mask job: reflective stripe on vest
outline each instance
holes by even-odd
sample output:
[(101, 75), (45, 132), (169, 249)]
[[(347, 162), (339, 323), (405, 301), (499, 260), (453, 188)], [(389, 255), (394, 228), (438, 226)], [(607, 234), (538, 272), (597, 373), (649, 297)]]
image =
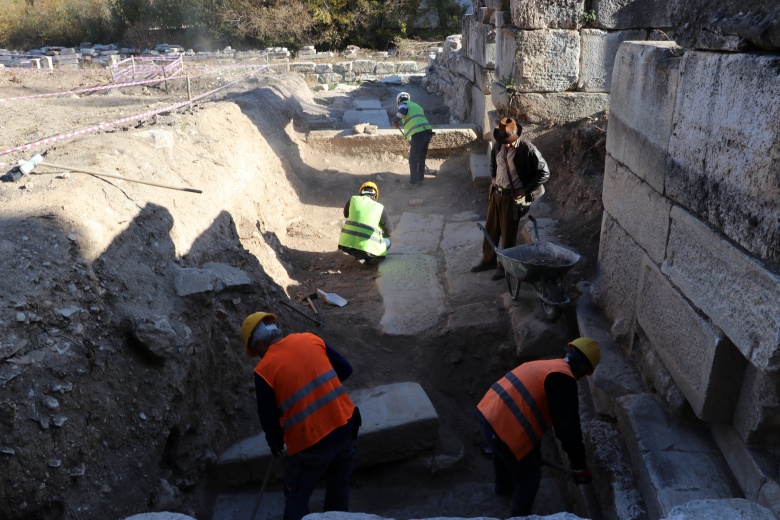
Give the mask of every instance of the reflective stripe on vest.
[(407, 100), (407, 114), (402, 118), (402, 122), (404, 129), (404, 134), (407, 140), (410, 140), (413, 135), (424, 130), (432, 129), (432, 127), (427, 120), (421, 107), (417, 104)]
[(280, 422), (288, 454), (292, 455), (314, 445), (335, 429), (346, 424), (353, 414), (354, 406), (327, 357), (325, 343), (321, 338), (309, 333), (291, 334), (271, 346), (255, 368), (255, 372), (266, 381), (273, 390), (276, 401), (281, 413)]
[(387, 249), (379, 223), (384, 209), (382, 205), (367, 196), (357, 195), (350, 198), (349, 215), (342, 228), (339, 240), (339, 245), (363, 251), (377, 257), (386, 255)]
[(479, 410), (491, 425), (498, 436), (512, 451), (518, 460), (529, 454), (540, 441), (543, 435), (552, 426), (552, 421), (543, 382), (550, 373), (558, 372), (573, 376), (568, 363), (562, 359), (537, 361), (522, 364), (494, 383), (477, 406)]

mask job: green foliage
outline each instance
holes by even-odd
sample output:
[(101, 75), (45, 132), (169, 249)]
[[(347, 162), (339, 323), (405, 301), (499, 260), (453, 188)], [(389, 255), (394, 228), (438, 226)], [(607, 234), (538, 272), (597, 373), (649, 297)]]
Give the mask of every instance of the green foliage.
[[(239, 43), (254, 47), (271, 46), (286, 46), (293, 49), (313, 43), (321, 50), (340, 50), (350, 44), (373, 49), (388, 49), (395, 38), (412, 39), (442, 39), (448, 35), (460, 32), (461, 20), (464, 12), (455, 0), (319, 0), (4, 0), (0, 13), (0, 47), (27, 48), (43, 45), (74, 45), (87, 40), (99, 43), (117, 42), (136, 47), (145, 47), (165, 41), (179, 40), (185, 28), (205, 41), (219, 39), (222, 45)], [(423, 16), (435, 22), (434, 28), (419, 27)]]
[(509, 98), (510, 104), (514, 102), (519, 96), (519, 92), (517, 88), (513, 78), (510, 76), (502, 78), (502, 82), (507, 92)]
[(586, 25), (594, 23), (597, 19), (596, 13), (595, 10), (590, 10), (583, 12), (583, 13), (581, 17), (581, 21), (583, 25)]

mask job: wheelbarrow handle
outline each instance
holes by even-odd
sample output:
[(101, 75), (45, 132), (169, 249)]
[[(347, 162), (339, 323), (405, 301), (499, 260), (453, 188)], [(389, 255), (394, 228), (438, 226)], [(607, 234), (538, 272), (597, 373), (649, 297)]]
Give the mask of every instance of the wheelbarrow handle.
[(478, 228), (482, 231), (491, 246), (496, 253), (498, 252), (498, 248), (497, 247), (493, 242), (491, 238), (485, 228), (479, 223), (477, 223)]
[(534, 228), (534, 232), (536, 240), (537, 243), (541, 242), (540, 241), (536, 218), (531, 215), (528, 215), (529, 221), (530, 219), (533, 224)]

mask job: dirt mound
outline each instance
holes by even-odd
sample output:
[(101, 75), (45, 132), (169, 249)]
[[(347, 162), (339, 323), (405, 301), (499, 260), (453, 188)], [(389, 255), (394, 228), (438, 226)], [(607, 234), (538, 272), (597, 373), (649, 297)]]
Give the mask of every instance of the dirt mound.
[[(296, 178), (291, 175), (285, 156), (294, 144), (286, 132), (302, 103), (312, 103), (310, 90), (297, 76), (257, 79), (247, 92), (182, 113), (167, 114), (130, 128), (73, 140), (48, 149), (44, 160), (167, 185), (196, 187), (202, 195), (41, 167), (20, 182), (0, 184), (0, 229), (1, 303), (4, 335), (0, 344), (0, 428), (3, 432), (0, 468), (4, 483), (1, 494), (5, 518), (55, 518), (63, 511), (77, 512), (76, 517), (115, 518), (144, 508), (170, 507), (183, 491), (191, 491), (214, 456), (256, 426), (244, 359), (235, 333), (248, 308), (262, 308), (288, 279), (276, 235), (301, 212)], [(46, 121), (26, 118), (22, 106), (3, 124), (4, 143), (30, 134), (28, 128), (50, 135), (69, 125), (104, 119), (129, 110), (140, 110), (145, 100), (105, 95), (97, 105), (82, 97), (45, 101)], [(242, 268), (251, 278), (252, 293), (228, 289), (180, 296), (175, 281), (183, 269), (202, 266), (211, 261)], [(139, 340), (171, 344), (163, 352)], [(155, 340), (139, 332), (152, 323)]]

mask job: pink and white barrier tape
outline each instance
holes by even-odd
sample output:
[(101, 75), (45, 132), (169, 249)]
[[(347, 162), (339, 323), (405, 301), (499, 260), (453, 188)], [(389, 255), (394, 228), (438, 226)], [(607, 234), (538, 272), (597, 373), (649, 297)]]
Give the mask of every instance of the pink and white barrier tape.
[(250, 74), (205, 93), (197, 96), (190, 100), (174, 104), (160, 109), (139, 114), (116, 120), (111, 122), (101, 123), (95, 126), (62, 134), (41, 140), (14, 147), (0, 152), (0, 156), (19, 151), (23, 151), (29, 148), (58, 141), (108, 128), (124, 123), (148, 117), (165, 112), (169, 112), (190, 104), (235, 84), (243, 81), (255, 74)]

